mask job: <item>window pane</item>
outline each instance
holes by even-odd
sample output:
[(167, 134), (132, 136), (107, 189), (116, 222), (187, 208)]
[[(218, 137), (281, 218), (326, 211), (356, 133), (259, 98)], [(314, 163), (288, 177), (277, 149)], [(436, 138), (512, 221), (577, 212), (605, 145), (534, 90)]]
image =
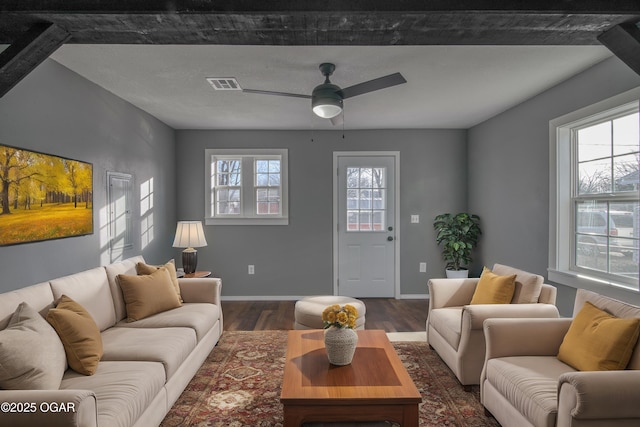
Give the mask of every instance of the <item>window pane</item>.
[(372, 223), (371, 225), (372, 217), (372, 213), (369, 211), (360, 211), (359, 219), (360, 225), (359, 230), (362, 231), (368, 231), (372, 230)]
[(616, 119), (613, 122), (614, 135), (613, 146), (613, 155), (619, 155), (638, 152), (640, 136), (639, 127), (639, 114), (635, 113), (627, 116)]
[(268, 171), (271, 173), (275, 173), (279, 174), (280, 172), (280, 161), (278, 160), (270, 160), (268, 163)]
[(360, 169), (358, 168), (347, 168), (347, 188), (358, 188), (359, 184), (359, 173)]
[(373, 170), (373, 187), (376, 188), (386, 188), (385, 177), (385, 168), (376, 168), (374, 169)]
[(346, 204), (347, 210), (347, 231), (384, 231), (386, 218), (386, 168), (360, 167), (347, 168), (347, 199)]
[(280, 175), (278, 174), (270, 174), (268, 178), (268, 185), (271, 186), (279, 186), (280, 184)]
[(578, 161), (581, 162), (611, 156), (611, 122), (609, 121), (603, 123), (578, 130)]
[(358, 211), (347, 211), (347, 230), (350, 231), (357, 231), (359, 230), (358, 221)]
[(611, 192), (611, 160), (609, 158), (604, 160), (598, 160), (581, 163), (578, 166), (579, 179), (578, 186), (578, 194), (588, 194), (607, 193)]
[(385, 229), (385, 212), (383, 211), (373, 211), (373, 229), (376, 231), (384, 231)]
[(280, 214), (280, 190), (276, 188), (270, 188), (268, 189), (258, 189), (256, 192), (256, 198), (257, 206), (256, 204), (257, 214), (261, 215), (272, 214)]
[(360, 168), (360, 174), (359, 187), (362, 188), (371, 188), (372, 186), (372, 168)]
[(267, 186), (268, 184), (268, 175), (266, 174), (257, 174), (256, 177), (256, 185), (259, 186)]
[(269, 171), (268, 162), (267, 160), (257, 160), (256, 163), (256, 172), (261, 173), (265, 173)]
[(636, 191), (639, 187), (638, 183), (639, 179), (638, 168), (639, 170), (639, 160), (637, 154), (633, 154), (629, 155), (625, 155), (614, 158), (614, 192), (632, 191)]

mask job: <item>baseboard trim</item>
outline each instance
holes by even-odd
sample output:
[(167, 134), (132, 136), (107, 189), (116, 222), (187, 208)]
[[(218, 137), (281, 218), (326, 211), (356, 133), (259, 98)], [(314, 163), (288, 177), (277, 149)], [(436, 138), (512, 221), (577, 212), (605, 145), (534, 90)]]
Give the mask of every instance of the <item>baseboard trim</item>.
[[(306, 296), (277, 295), (277, 296), (272, 295), (268, 296), (234, 296), (231, 295), (227, 296), (221, 296), (221, 301), (296, 301), (301, 299)], [(429, 300), (429, 294), (403, 294), (397, 299), (412, 299)]]

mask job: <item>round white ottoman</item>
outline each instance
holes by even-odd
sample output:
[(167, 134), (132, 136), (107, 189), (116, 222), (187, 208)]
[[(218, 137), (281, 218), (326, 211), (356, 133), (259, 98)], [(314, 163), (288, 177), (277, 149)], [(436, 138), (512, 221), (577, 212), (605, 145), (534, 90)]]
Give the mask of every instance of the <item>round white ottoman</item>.
[(295, 316), (294, 329), (300, 330), (309, 329), (323, 329), (322, 313), (326, 307), (335, 304), (343, 305), (350, 304), (356, 308), (358, 312), (358, 316), (356, 322), (356, 329), (365, 329), (365, 323), (366, 305), (361, 301), (354, 298), (342, 296), (330, 296), (313, 296), (305, 297), (295, 303)]

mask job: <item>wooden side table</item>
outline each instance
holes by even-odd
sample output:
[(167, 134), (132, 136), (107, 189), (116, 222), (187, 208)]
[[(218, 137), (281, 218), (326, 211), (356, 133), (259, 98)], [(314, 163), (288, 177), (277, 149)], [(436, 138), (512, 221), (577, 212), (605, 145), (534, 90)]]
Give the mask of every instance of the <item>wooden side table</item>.
[(194, 273), (186, 274), (182, 277), (187, 278), (204, 278), (209, 277), (213, 274), (212, 273), (211, 271), (195, 271)]

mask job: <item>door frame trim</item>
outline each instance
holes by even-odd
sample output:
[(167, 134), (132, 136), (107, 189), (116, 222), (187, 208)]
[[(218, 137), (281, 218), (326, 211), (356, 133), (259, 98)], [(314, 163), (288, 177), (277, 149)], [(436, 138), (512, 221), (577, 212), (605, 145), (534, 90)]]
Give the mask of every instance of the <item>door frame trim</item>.
[(394, 281), (395, 285), (394, 290), (394, 298), (399, 299), (401, 294), (400, 289), (400, 195), (400, 151), (333, 151), (333, 220), (332, 224), (333, 230), (333, 295), (338, 295), (338, 189), (338, 159), (341, 157), (392, 157), (394, 165), (394, 222), (393, 226), (395, 231)]

